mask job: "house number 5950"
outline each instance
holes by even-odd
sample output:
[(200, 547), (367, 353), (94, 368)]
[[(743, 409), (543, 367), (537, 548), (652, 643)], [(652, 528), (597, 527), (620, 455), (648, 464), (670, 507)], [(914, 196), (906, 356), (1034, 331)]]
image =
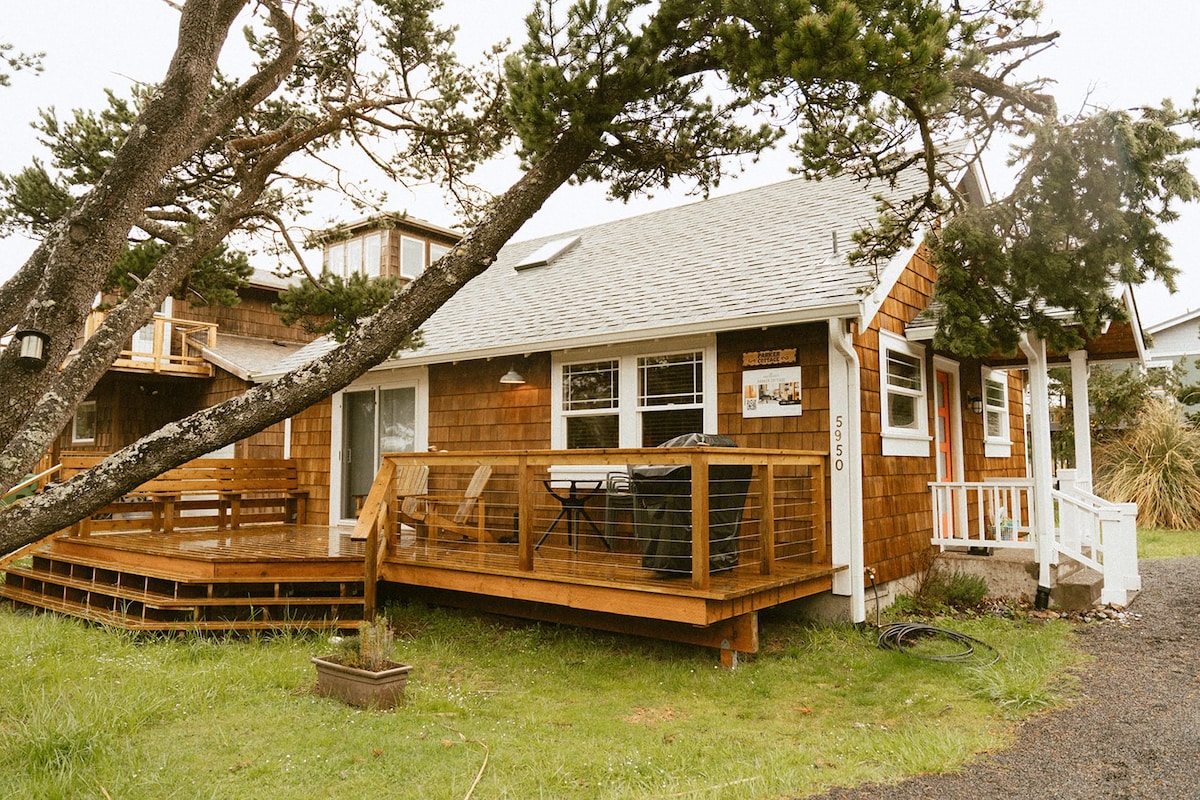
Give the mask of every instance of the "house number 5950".
[(845, 466), (844, 461), (844, 417), (840, 415), (835, 417), (835, 422), (833, 434), (834, 444), (834, 456), (833, 467), (835, 471), (843, 471)]

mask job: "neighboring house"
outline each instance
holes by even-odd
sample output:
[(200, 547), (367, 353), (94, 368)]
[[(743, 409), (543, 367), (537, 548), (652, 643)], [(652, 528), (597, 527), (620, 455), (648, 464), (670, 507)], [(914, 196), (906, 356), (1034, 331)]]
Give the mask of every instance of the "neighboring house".
[[(1158, 363), (1169, 362), (1183, 367), (1182, 379), (1185, 386), (1200, 386), (1200, 309), (1191, 311), (1145, 328), (1151, 339), (1150, 359)], [(1187, 411), (1192, 413), (1200, 411), (1200, 394), (1184, 407)]]
[[(271, 373), (314, 337), (298, 326), (284, 326), (272, 307), (287, 283), (270, 273), (255, 271), (235, 306), (199, 305), (168, 297), (152, 322), (137, 332), (123, 353), (80, 406), (50, 452), (55, 461), (61, 453), (111, 453), (170, 422), (241, 393), (261, 375)], [(368, 274), (411, 278), (458, 240), (457, 232), (399, 215), (388, 215), (360, 221), (326, 232), (325, 268), (347, 276), (352, 270)], [(292, 438), (290, 419), (211, 455), (250, 458), (289, 458)], [(99, 310), (90, 318), (85, 335), (90, 335), (104, 318)]]

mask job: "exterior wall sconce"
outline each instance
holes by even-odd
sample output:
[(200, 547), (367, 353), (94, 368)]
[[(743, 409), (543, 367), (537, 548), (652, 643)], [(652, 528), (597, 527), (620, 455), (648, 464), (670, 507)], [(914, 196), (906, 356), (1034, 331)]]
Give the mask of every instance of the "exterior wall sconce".
[(49, 335), (41, 331), (33, 329), (23, 329), (15, 332), (14, 338), (19, 348), (18, 359), (19, 363), (26, 368), (37, 369), (44, 367), (47, 362), (46, 352), (50, 339)]
[(526, 380), (521, 374), (516, 371), (515, 367), (511, 369), (500, 378), (500, 383), (508, 385), (518, 385), (525, 384)]
[(969, 410), (976, 414), (982, 414), (983, 410), (983, 401), (981, 397), (973, 395), (967, 396), (967, 406)]

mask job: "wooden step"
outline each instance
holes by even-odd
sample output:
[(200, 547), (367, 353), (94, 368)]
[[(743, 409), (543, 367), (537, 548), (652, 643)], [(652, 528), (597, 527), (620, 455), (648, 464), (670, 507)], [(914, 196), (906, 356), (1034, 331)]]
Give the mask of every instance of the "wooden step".
[(309, 582), (295, 580), (217, 583), (172, 580), (55, 558), (37, 555), (31, 565), (11, 565), (0, 588), (0, 596), (19, 603), (133, 630), (195, 630), (210, 631), (350, 627), (362, 618), (363, 601), (360, 582), (320, 579)]

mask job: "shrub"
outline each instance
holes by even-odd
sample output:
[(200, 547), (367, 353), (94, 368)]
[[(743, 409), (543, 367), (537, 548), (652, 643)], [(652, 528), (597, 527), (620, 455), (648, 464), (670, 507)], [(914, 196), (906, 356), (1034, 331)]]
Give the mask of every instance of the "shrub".
[(925, 564), (916, 573), (911, 595), (902, 594), (897, 596), (893, 608), (899, 614), (915, 614), (930, 615), (949, 609), (964, 610), (979, 607), (988, 591), (986, 580), (979, 576), (946, 569), (943, 562), (939, 560), (935, 551), (931, 551)]
[(1098, 494), (1113, 502), (1133, 502), (1138, 504), (1138, 525), (1152, 528), (1193, 529), (1200, 528), (1200, 477), (1195, 466), (1200, 462), (1200, 431), (1185, 427), (1179, 410), (1163, 400), (1147, 403), (1135, 426), (1122, 435), (1098, 448), (1095, 457), (1096, 471), (1095, 486)]

